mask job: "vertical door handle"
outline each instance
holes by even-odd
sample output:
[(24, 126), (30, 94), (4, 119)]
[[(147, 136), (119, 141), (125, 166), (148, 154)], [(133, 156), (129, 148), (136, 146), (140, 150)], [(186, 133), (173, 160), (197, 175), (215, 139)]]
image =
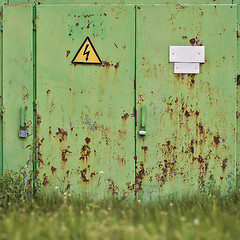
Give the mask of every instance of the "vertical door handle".
[(145, 136), (146, 134), (146, 107), (144, 106), (142, 106), (141, 111), (141, 123), (139, 133), (140, 136)]

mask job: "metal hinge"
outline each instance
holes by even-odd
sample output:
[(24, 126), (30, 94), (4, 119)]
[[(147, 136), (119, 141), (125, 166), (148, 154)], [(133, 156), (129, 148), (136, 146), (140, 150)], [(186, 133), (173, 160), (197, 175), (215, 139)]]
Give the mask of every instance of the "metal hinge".
[(0, 108), (0, 118), (3, 119), (4, 109), (4, 107), (2, 105)]
[(33, 100), (33, 111), (36, 111), (37, 109), (37, 100), (35, 100), (37, 99)]
[(36, 31), (36, 19), (33, 19), (33, 30)]

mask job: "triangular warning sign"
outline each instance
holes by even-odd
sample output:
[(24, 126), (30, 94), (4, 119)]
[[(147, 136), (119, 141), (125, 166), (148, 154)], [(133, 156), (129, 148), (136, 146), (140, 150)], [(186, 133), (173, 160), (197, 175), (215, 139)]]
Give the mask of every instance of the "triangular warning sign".
[(71, 63), (74, 64), (101, 64), (102, 62), (95, 49), (89, 37), (90, 36), (87, 36), (80, 48), (73, 59)]

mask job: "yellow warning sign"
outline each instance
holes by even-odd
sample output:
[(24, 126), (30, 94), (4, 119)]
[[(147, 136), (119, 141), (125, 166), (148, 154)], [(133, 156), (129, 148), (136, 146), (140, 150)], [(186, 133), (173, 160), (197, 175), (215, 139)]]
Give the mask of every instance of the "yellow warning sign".
[(88, 35), (87, 37), (84, 41), (80, 48), (73, 59), (71, 63), (74, 64), (101, 64), (102, 62), (95, 49)]

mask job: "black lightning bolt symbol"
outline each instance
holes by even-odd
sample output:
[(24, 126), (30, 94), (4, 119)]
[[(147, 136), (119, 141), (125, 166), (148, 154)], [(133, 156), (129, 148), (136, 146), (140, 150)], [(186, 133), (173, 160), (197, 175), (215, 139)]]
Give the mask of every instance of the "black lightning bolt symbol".
[[(86, 61), (88, 61), (88, 57), (89, 57), (90, 51), (87, 51), (89, 44), (86, 45), (83, 55), (88, 55), (86, 56)], [(86, 51), (87, 51), (87, 52)]]

